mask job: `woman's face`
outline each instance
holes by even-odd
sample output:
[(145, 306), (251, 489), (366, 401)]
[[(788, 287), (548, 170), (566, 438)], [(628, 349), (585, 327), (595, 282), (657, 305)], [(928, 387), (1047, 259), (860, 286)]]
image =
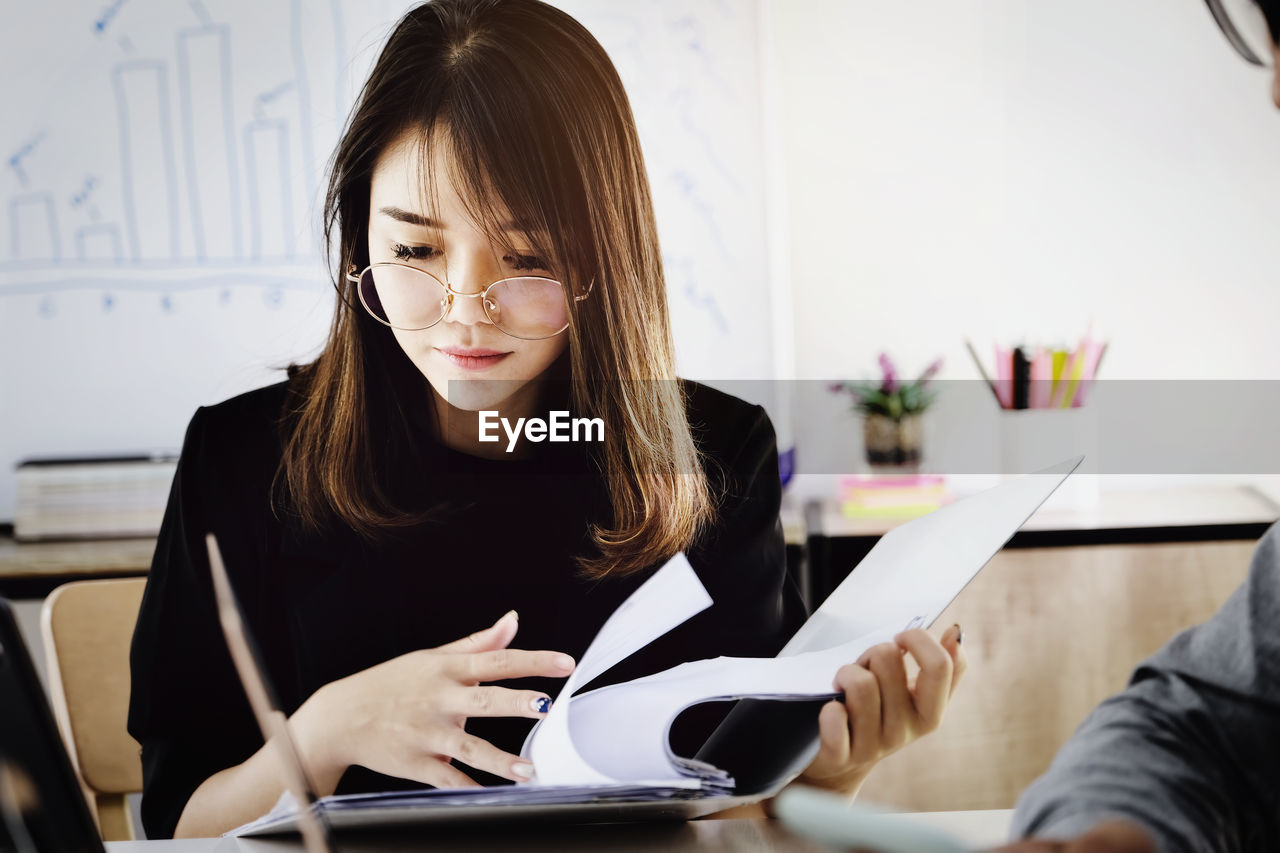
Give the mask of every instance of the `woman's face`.
[[(436, 185), (433, 211), (422, 210), (426, 177), (416, 136), (406, 136), (381, 154), (372, 177), (368, 241), (370, 263), (397, 262), (428, 271), (460, 293), (481, 293), (496, 280), (521, 276), (555, 277), (545, 261), (521, 244), (528, 240), (514, 224), (508, 235), (518, 251), (512, 252), (490, 242), (480, 228), (470, 219), (449, 174), (447, 147), (436, 143), (429, 154)], [(522, 340), (509, 336), (491, 323), (478, 299), (455, 297), (447, 315), (433, 327), (415, 331), (392, 330), (397, 342), (439, 396), (451, 406), (468, 411), (491, 409), (504, 411), (530, 404), (537, 385), (533, 383), (567, 347), (567, 332), (540, 340)]]

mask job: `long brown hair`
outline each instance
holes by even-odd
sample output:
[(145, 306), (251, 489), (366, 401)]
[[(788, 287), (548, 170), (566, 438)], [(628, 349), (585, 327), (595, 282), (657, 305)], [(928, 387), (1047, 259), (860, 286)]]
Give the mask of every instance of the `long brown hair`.
[[(372, 475), (413, 458), (415, 441), (400, 387), (421, 377), (387, 330), (365, 314), (343, 273), (367, 265), (371, 176), (379, 156), (405, 134), (417, 134), (425, 153), (433, 134), (443, 134), (469, 211), (497, 245), (506, 240), (493, 212), (498, 200), (528, 229), (536, 250), (557, 261), (557, 272), (573, 295), (591, 290), (586, 300), (570, 302), (567, 356), (574, 412), (604, 419), (606, 440), (591, 451), (608, 492), (613, 517), (590, 530), (595, 552), (578, 556), (579, 567), (590, 576), (630, 573), (691, 546), (714, 514), (714, 498), (688, 423), (684, 391), (676, 378), (663, 272), (648, 182), (630, 104), (615, 69), (599, 43), (573, 17), (536, 0), (433, 0), (410, 10), (395, 28), (362, 90), (331, 162), (325, 205), (325, 238), (339, 295), (327, 344), (316, 360), (294, 372), (291, 418), (275, 492), (307, 529), (318, 529), (335, 518), (369, 541), (422, 522), (430, 515), (400, 507), (392, 490)], [(551, 245), (536, 245), (541, 234)]]

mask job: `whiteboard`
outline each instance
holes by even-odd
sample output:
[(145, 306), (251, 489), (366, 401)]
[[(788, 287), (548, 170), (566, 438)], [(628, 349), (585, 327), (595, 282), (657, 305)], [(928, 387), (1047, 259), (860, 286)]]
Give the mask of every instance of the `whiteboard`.
[[(325, 165), (354, 98), (394, 22), (410, 4), (388, 0), (73, 0), (16, 7), (0, 35), (6, 120), (0, 128), (0, 192), (4, 220), (0, 248), (0, 520), (14, 517), (14, 464), (22, 458), (176, 449), (194, 408), (281, 379), (284, 364), (313, 357), (323, 341), (334, 299), (318, 240)], [(758, 0), (657, 0), (635, 5), (605, 0), (567, 0), (559, 4), (595, 33), (619, 69), (636, 114), (657, 210), (680, 372), (694, 378), (759, 378), (772, 376), (772, 334)]]

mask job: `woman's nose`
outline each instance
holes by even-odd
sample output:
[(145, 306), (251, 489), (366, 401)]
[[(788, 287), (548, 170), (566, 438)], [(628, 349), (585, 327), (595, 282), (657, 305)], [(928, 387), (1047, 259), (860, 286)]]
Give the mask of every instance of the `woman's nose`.
[(469, 325), (490, 322), (483, 306), (483, 292), (494, 279), (491, 275), (486, 264), (468, 264), (456, 266), (449, 270), (448, 283), (453, 291), (452, 306), (446, 318), (450, 321)]

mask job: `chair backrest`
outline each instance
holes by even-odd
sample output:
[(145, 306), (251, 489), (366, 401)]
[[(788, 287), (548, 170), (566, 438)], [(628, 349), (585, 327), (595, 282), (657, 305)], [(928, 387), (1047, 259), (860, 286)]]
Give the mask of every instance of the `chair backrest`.
[(46, 599), (41, 620), (53, 709), (69, 754), (106, 841), (129, 840), (135, 836), (124, 795), (142, 790), (142, 773), (139, 746), (126, 730), (130, 688), (129, 649), (145, 586), (145, 578), (72, 582), (59, 587)]

